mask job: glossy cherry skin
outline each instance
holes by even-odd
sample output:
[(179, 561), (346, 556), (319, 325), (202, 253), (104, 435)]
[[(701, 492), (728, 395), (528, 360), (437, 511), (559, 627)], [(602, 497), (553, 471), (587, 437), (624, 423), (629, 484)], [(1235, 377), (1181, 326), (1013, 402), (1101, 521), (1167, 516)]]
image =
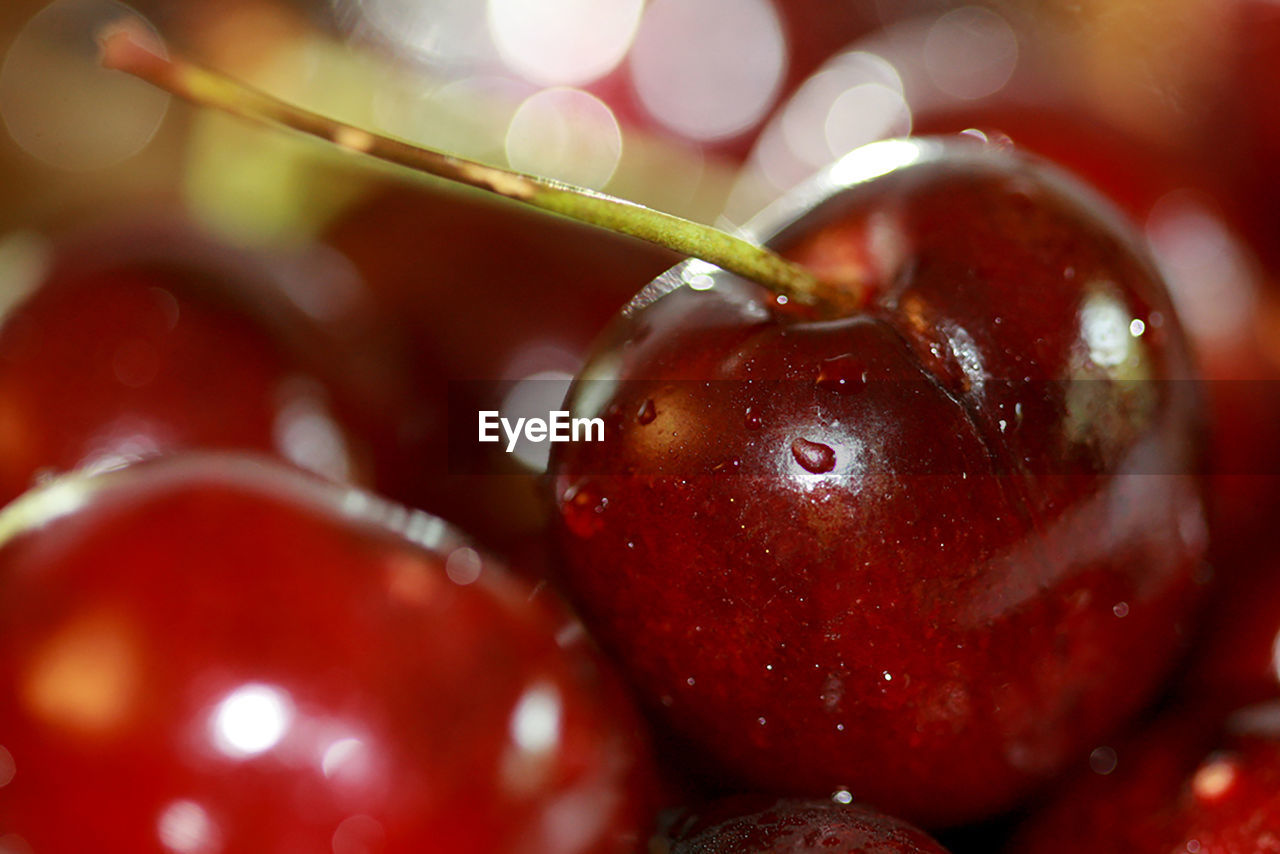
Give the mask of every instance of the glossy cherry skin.
[(1184, 851), (1208, 854), (1273, 851), (1280, 831), (1280, 706), (1273, 702), (1240, 708), (1223, 721), (1198, 709), (1174, 711), (1133, 737), (1095, 752), (1093, 769), (1083, 773), (1056, 795), (1054, 801), (1021, 829), (1010, 847), (1011, 854), (1054, 854), (1086, 850), (1103, 854), (1165, 854)]
[(917, 115), (917, 131), (928, 133), (956, 132), (971, 127), (1049, 159), (1075, 173), (1123, 209), (1141, 229), (1167, 281), (1184, 324), (1203, 379), (1210, 427), (1209, 494), (1215, 560), (1226, 570), (1244, 554), (1256, 551), (1260, 540), (1269, 540), (1271, 511), (1280, 501), (1280, 395), (1276, 393), (1280, 362), (1269, 341), (1275, 337), (1274, 285), (1239, 230), (1240, 217), (1232, 200), (1185, 156), (1178, 156), (1110, 126), (1095, 117), (1042, 106), (998, 103)]
[(267, 286), (271, 276), (251, 259), (183, 227), (140, 224), (67, 238), (54, 246), (48, 271), (31, 292), (4, 312), (0, 343), (0, 502), (10, 501), (46, 473), (107, 466), (186, 448), (233, 448), (270, 453), (336, 479), (361, 480), (368, 475), (355, 439), (334, 414), (335, 390), (293, 332)]
[(576, 413), (605, 419), (605, 441), (559, 445), (551, 463), (567, 583), (603, 644), (613, 652), (663, 725), (685, 740), (716, 788), (824, 795), (843, 785), (859, 800), (931, 827), (973, 820), (1010, 807), (1137, 709), (1165, 674), (1201, 585), (1195, 576), (1204, 548), (1204, 522), (1197, 480), (1197, 403), (1182, 335), (1157, 275), (1090, 195), (1042, 166), (977, 148), (894, 141), (861, 149), (832, 174), (887, 174), (850, 185), (776, 237), (775, 244), (825, 276), (855, 269), (873, 289), (864, 312), (827, 321), (776, 308), (760, 289), (689, 266), (661, 279), (632, 305), (614, 340), (595, 355), (568, 401)]
[(754, 854), (802, 854), (807, 851), (827, 854), (945, 854), (945, 850), (924, 832), (899, 820), (859, 805), (845, 805), (828, 800), (772, 799), (764, 796), (726, 799), (676, 817), (669, 828), (651, 843), (651, 850), (668, 854), (737, 854), (748, 851)]
[(208, 851), (266, 854), (303, 851), (630, 852), (646, 831), (649, 777), (643, 739), (618, 689), (583, 642), (585, 635), (436, 519), (251, 458), (216, 456), (158, 460), (92, 479), (58, 481), (12, 505), (4, 517), (5, 542), (0, 549), (0, 756), (0, 836), (9, 847), (58, 854), (89, 850), (135, 854)]

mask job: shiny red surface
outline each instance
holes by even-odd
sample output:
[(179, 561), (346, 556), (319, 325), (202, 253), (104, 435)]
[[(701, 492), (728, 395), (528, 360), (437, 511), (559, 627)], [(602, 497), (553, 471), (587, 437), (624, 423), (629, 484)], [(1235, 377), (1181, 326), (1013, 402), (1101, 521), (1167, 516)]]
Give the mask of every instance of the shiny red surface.
[(1065, 181), (1005, 156), (951, 153), (855, 186), (781, 237), (786, 253), (824, 274), (856, 264), (873, 289), (863, 314), (820, 322), (770, 309), (758, 290), (723, 280), (711, 290), (678, 289), (633, 314), (584, 372), (617, 384), (582, 383), (570, 402), (606, 419), (606, 441), (563, 446), (552, 467), (568, 584), (606, 648), (614, 652), (659, 719), (687, 744), (716, 788), (824, 795), (844, 785), (861, 801), (932, 826), (973, 820), (1010, 807), (1140, 707), (1167, 670), (1200, 587), (1195, 577), (1206, 539), (1198, 486), (1198, 411), (1185, 344), (1159, 279), (1093, 201)]
[(224, 456), (148, 463), (95, 482), (64, 481), (8, 510), (0, 561), (0, 837), (6, 848), (43, 854), (181, 852), (240, 854), (341, 851), (559, 854), (632, 851), (647, 827), (651, 777), (635, 719), (573, 625), (530, 597), (530, 591), (431, 518), (255, 460)]
[(1235, 563), (1218, 569), (1221, 580), (1216, 589), (1191, 658), (1180, 681), (1180, 691), (1189, 700), (1227, 710), (1246, 703), (1280, 698), (1280, 556), (1273, 551), (1264, 558), (1240, 555)]
[(1276, 207), (1280, 188), (1280, 65), (1275, 60), (1280, 48), (1280, 6), (1270, 0), (1235, 0), (1227, 5), (1230, 26), (1224, 47), (1214, 114), (1203, 129), (1201, 143), (1205, 169), (1226, 173), (1233, 183), (1231, 190), (1247, 206), (1247, 225), (1259, 251), (1273, 268), (1280, 268), (1280, 208)]
[(1188, 158), (1120, 131), (1097, 118), (1057, 107), (996, 102), (954, 107), (950, 110), (916, 114), (916, 133), (956, 133), (971, 127), (1067, 168), (1117, 204), (1143, 230), (1187, 323), (1187, 332), (1204, 384), (1210, 428), (1210, 497), (1215, 556), (1228, 565), (1269, 537), (1271, 509), (1280, 498), (1280, 396), (1276, 393), (1280, 372), (1274, 345), (1273, 277), (1261, 266), (1239, 229), (1245, 221), (1237, 201), (1203, 169), (1194, 168)]
[(1184, 851), (1205, 854), (1239, 854), (1274, 850), (1280, 830), (1280, 706), (1270, 703), (1237, 709), (1221, 726), (1194, 713), (1175, 712), (1115, 748), (1101, 767), (1114, 769), (1102, 774), (1093, 771), (1081, 775), (1061, 792), (1055, 801), (1021, 830), (1010, 847), (1011, 854), (1052, 854), (1087, 851), (1103, 854), (1165, 854)]
[(663, 839), (669, 846), (669, 854), (793, 854), (816, 851), (825, 854), (945, 854), (945, 850), (923, 832), (901, 821), (858, 805), (841, 805), (831, 801), (790, 799), (740, 798), (715, 803), (679, 816)]
[(43, 474), (112, 464), (188, 448), (235, 448), (269, 453), (338, 479), (362, 479), (365, 473), (350, 436), (333, 415), (331, 389), (278, 328), (263, 320), (262, 273), (250, 261), (181, 229), (134, 229), (117, 233), (108, 245), (96, 237), (58, 247), (51, 269), (32, 294), (5, 311), (0, 329), (0, 504), (13, 499)]

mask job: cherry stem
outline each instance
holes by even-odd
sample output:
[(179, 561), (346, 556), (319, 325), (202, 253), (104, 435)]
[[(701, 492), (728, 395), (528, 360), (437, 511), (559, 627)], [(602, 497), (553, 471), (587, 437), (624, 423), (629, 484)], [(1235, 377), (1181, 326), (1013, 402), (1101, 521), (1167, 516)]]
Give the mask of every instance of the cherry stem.
[(861, 283), (854, 282), (829, 283), (769, 250), (718, 229), (588, 189), (530, 175), (512, 172), (362, 130), (277, 99), (225, 75), (181, 59), (164, 57), (143, 42), (150, 34), (131, 21), (108, 28), (101, 36), (103, 66), (133, 75), (198, 106), (213, 108), (261, 124), (285, 127), (380, 160), (477, 188), (585, 223), (648, 241), (687, 256), (693, 256), (768, 287), (778, 295), (832, 316), (848, 313), (860, 305)]

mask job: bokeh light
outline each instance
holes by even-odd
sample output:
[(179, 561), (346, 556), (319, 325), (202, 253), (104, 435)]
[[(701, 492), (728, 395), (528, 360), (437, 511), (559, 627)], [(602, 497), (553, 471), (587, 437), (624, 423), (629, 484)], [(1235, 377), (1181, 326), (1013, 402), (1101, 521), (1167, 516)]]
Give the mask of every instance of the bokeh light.
[(776, 98), (787, 66), (787, 44), (778, 15), (768, 0), (653, 0), (646, 11), (629, 61), (636, 91), (645, 108), (664, 126), (693, 140), (708, 141), (734, 136), (745, 131), (761, 120)]
[[(51, 166), (72, 171), (87, 171), (112, 166), (142, 151), (154, 136), (169, 106), (169, 95), (121, 73), (102, 68), (95, 36), (104, 28), (136, 13), (129, 6), (109, 0), (56, 0), (32, 18), (11, 43), (0, 68), (0, 118), (13, 140), (32, 156)], [(152, 28), (153, 48), (163, 51), (161, 39)]]

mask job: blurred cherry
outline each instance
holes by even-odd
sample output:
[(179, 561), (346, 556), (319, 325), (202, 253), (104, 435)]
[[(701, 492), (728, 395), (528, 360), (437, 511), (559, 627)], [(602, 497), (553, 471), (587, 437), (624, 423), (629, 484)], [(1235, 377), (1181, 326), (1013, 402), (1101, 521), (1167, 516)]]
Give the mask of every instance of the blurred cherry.
[(254, 459), (226, 455), (172, 458), (89, 479), (60, 479), (7, 509), (0, 555), (0, 827), (6, 847), (39, 851), (179, 852), (425, 851), (563, 854), (633, 851), (645, 830), (651, 785), (643, 741), (624, 701), (575, 626), (436, 519)]
[(290, 328), (265, 284), (270, 276), (251, 259), (183, 227), (156, 224), (117, 227), (63, 240), (53, 248), (47, 271), (6, 309), (0, 336), (0, 398), (3, 414), (0, 430), (0, 499), (8, 502), (44, 474), (78, 468), (103, 468), (188, 447), (252, 449), (273, 453), (302, 467), (341, 480), (368, 477), (358, 444), (334, 416), (334, 392), (286, 330)]
[(1202, 711), (1182, 709), (1170, 713), (1130, 739), (1094, 750), (1089, 771), (1084, 771), (1020, 831), (1010, 849), (1013, 854), (1063, 854), (1085, 850), (1102, 854), (1166, 854), (1174, 851), (1213, 854), (1267, 851), (1275, 845), (1280, 815), (1280, 706), (1270, 703), (1241, 708), (1221, 723)]
[(500, 546), (540, 529), (543, 523), (534, 483), (546, 460), (508, 455), (500, 446), (476, 444), (478, 410), (513, 410), (512, 393), (523, 394), (528, 406), (543, 413), (558, 408), (571, 376), (576, 372), (588, 347), (617, 310), (649, 280), (676, 261), (672, 254), (645, 244), (464, 192), (387, 188), (348, 212), (327, 234), (327, 243), (350, 259), (385, 314), (405, 331), (417, 369), (418, 398), (449, 414), (455, 441), (437, 448), (399, 497), (460, 523), (487, 542)]
[(1280, 207), (1275, 203), (1280, 190), (1280, 69), (1274, 59), (1280, 54), (1280, 6), (1269, 0), (1233, 0), (1223, 5), (1230, 25), (1229, 37), (1222, 49), (1218, 99), (1199, 140), (1204, 170), (1222, 176), (1247, 209), (1246, 225), (1256, 248), (1273, 269), (1280, 269), (1280, 229), (1277, 225)]
[(1207, 612), (1205, 624), (1195, 644), (1193, 654), (1180, 681), (1180, 692), (1191, 702), (1226, 710), (1251, 702), (1280, 699), (1280, 552), (1273, 550), (1267, 555), (1239, 554), (1234, 556), (1239, 565), (1225, 566), (1220, 574), (1221, 581)]

